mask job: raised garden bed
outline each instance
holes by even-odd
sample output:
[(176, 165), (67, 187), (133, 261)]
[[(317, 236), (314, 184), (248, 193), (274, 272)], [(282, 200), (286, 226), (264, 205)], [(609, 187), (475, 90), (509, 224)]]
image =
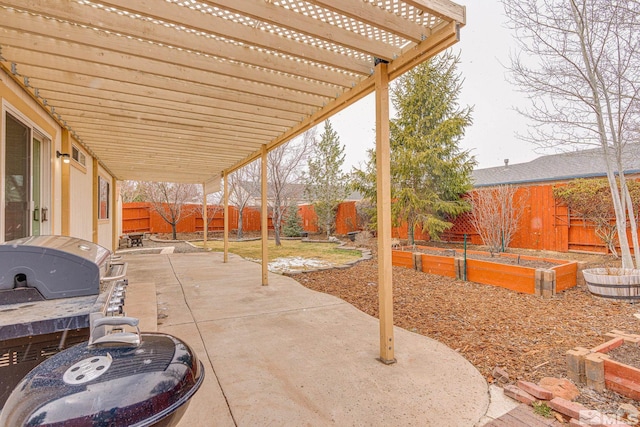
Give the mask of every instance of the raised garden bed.
[(613, 339), (589, 350), (579, 347), (567, 352), (568, 375), (578, 383), (584, 383), (597, 391), (608, 389), (635, 400), (640, 400), (640, 370), (638, 366), (640, 354), (640, 335), (627, 333), (617, 330), (607, 334)]
[(422, 272), (461, 279), (474, 282), (502, 287), (520, 292), (545, 296), (549, 296), (575, 286), (577, 282), (577, 262), (504, 253), (498, 254), (492, 254), (488, 252), (467, 250), (465, 260), (465, 251), (461, 249), (446, 249), (423, 246), (416, 246), (406, 250), (401, 249), (392, 251), (392, 264), (396, 266), (415, 269)]

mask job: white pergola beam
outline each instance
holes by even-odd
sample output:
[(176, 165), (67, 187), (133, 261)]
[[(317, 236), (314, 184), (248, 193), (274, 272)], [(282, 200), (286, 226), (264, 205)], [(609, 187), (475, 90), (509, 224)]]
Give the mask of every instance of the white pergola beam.
[[(268, 98), (281, 98), (284, 104), (288, 102), (310, 106), (317, 106), (342, 93), (342, 88), (310, 82), (297, 78), (290, 78), (285, 81), (279, 81), (279, 76), (273, 77), (265, 76), (262, 82), (257, 82), (252, 78), (248, 78), (242, 72), (254, 72), (257, 71), (244, 67), (236, 73), (236, 77), (215, 73), (215, 64), (209, 64), (213, 68), (208, 71), (165, 63), (160, 60), (151, 60), (81, 45), (73, 45), (38, 36), (26, 41), (18, 32), (11, 30), (3, 30), (4, 48), (9, 53), (11, 48), (23, 50), (23, 63), (58, 69), (76, 68), (78, 73), (113, 79), (113, 73), (123, 73), (122, 81), (131, 81), (140, 72), (150, 77), (158, 77), (178, 82), (198, 82), (196, 87), (218, 88), (241, 96), (251, 94), (259, 95)], [(56, 52), (56, 56), (49, 53)], [(283, 106), (282, 108), (296, 108)]]

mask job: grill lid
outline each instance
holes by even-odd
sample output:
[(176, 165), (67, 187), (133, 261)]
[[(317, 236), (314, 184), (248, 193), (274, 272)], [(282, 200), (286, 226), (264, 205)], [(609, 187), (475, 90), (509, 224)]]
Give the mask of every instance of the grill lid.
[(108, 249), (95, 243), (82, 239), (73, 237), (56, 235), (43, 235), (41, 236), (32, 236), (6, 242), (5, 245), (26, 246), (30, 246), (54, 249), (72, 254), (103, 267), (109, 260), (111, 253)]
[(102, 425), (117, 426), (150, 426), (171, 416), (190, 399), (200, 386), (204, 378), (204, 369), (189, 346), (177, 338), (167, 334), (143, 333), (139, 346), (123, 344), (90, 345), (83, 343), (52, 356), (30, 372), (13, 391), (0, 414), (0, 425), (59, 426), (67, 425), (84, 426)]
[(109, 250), (96, 244), (81, 239), (64, 236), (35, 236), (11, 241), (0, 245), (0, 291), (13, 290), (37, 289), (44, 299), (65, 298), (92, 295), (98, 295), (100, 288), (100, 279), (108, 266), (111, 252)]

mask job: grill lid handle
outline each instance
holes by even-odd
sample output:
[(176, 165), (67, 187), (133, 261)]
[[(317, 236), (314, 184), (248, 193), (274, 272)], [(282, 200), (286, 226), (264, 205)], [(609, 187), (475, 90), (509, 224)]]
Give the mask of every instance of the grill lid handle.
[(102, 283), (103, 282), (113, 281), (122, 279), (126, 277), (127, 271), (128, 263), (124, 262), (112, 262), (109, 270), (110, 276), (105, 276), (100, 279)]
[(111, 326), (115, 326), (128, 325), (132, 327), (137, 327), (139, 323), (139, 319), (138, 318), (123, 316), (113, 316), (111, 317), (104, 317), (95, 319), (93, 323), (94, 328), (107, 325)]
[[(91, 313), (91, 326), (90, 331), (89, 346), (94, 346), (100, 344), (123, 344), (138, 347), (141, 343), (141, 334), (138, 326), (139, 319), (131, 317), (119, 316), (102, 317), (102, 313)], [(136, 332), (126, 332), (124, 331), (114, 332), (113, 327), (108, 333), (105, 326), (123, 326), (127, 325), (135, 328)]]

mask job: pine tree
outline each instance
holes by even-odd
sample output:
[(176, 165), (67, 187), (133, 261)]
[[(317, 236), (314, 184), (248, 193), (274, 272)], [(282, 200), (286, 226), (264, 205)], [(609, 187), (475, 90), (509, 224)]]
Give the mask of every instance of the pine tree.
[[(459, 109), (457, 101), (461, 87), (461, 79), (455, 70), (460, 58), (448, 52), (431, 59), (400, 77), (390, 92), (398, 116), (390, 122), (392, 215), (395, 223), (407, 222), (409, 240), (412, 245), (416, 226), (427, 232), (432, 239), (438, 239), (442, 233), (452, 226), (451, 219), (460, 214), (469, 210), (469, 204), (460, 198), (471, 188), (471, 173), (476, 162), (468, 151), (461, 150), (458, 145), (466, 127), (471, 124), (471, 108)], [(355, 171), (355, 188), (375, 203), (376, 192), (375, 151), (370, 149), (368, 162), (364, 170)]]
[(299, 214), (297, 206), (292, 205), (288, 207), (287, 214), (283, 228), (283, 233), (285, 237), (299, 237), (304, 230), (302, 224), (302, 220)]
[(344, 146), (340, 146), (339, 137), (332, 127), (330, 121), (326, 120), (319, 144), (315, 145), (313, 154), (308, 161), (308, 176), (306, 180), (306, 196), (312, 202), (318, 219), (319, 227), (326, 233), (328, 238), (335, 227), (335, 219), (338, 206), (348, 197), (348, 184), (347, 175), (340, 171), (345, 159)]

